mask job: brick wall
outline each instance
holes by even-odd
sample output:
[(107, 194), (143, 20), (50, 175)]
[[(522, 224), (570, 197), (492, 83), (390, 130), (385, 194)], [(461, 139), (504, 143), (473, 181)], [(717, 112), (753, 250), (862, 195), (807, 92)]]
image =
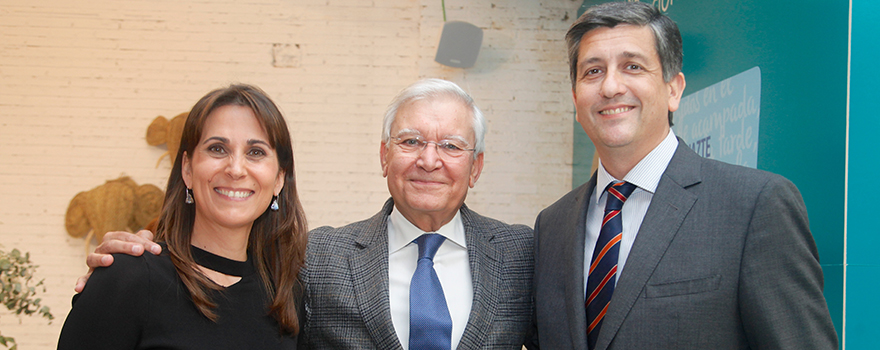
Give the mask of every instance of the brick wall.
[(69, 238), (64, 229), (64, 214), (72, 196), (123, 175), (164, 188), (170, 167), (167, 157), (156, 165), (165, 148), (146, 145), (145, 129), (157, 115), (171, 117), (185, 111), (207, 91), (236, 81), (260, 85), (281, 107), (293, 132), (298, 181), (310, 226), (345, 224), (374, 214), (389, 195), (378, 162), (380, 123), (385, 106), (397, 91), (421, 77), (438, 77), (453, 80), (472, 93), (487, 116), (489, 127), (484, 173), (466, 202), (480, 213), (509, 222), (532, 225), (535, 214), (571, 187), (571, 103), (562, 37), (581, 1), (485, 0), (447, 1), (447, 19), (469, 21), (484, 30), (484, 40), (476, 67), (464, 70), (441, 66), (433, 61), (443, 22), (439, 0), (158, 0), (142, 1), (96, 0), (86, 3), (52, 0), (0, 1), (0, 244), (30, 252), (48, 289), (41, 297), (57, 318), (51, 325), (36, 317), (18, 319), (0, 310), (0, 331), (17, 339), (20, 349), (53, 349), (68, 309), (74, 279), (85, 272), (83, 239)]

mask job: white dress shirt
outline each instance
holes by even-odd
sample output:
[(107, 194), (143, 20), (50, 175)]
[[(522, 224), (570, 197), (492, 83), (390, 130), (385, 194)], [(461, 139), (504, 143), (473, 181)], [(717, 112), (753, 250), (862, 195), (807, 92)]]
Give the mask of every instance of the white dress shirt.
[[(473, 296), (473, 290), (463, 223), (459, 211), (455, 217), (436, 232), (446, 238), (438, 250), (434, 258), (434, 268), (442, 286), (452, 322), (451, 348), (455, 350), (460, 340), (469, 317)], [(409, 342), (409, 296), (411, 280), (417, 266), (418, 252), (418, 245), (412, 241), (425, 233), (406, 219), (395, 207), (388, 220), (389, 267), (389, 294), (392, 323), (403, 348), (408, 350)]]
[[(625, 175), (623, 180), (638, 186), (628, 198), (621, 209), (622, 229), (622, 238), (620, 242), (618, 264), (616, 278), (621, 275), (626, 261), (653, 196), (662, 175), (665, 171), (678, 145), (678, 141), (671, 129), (665, 139), (646, 156), (631, 170)], [(608, 184), (615, 181), (621, 181), (608, 174), (600, 160), (597, 172), (597, 179), (596, 186), (590, 199), (585, 225), (586, 231), (584, 269), (584, 289), (585, 293), (592, 256), (601, 228), (607, 196), (605, 190)]]

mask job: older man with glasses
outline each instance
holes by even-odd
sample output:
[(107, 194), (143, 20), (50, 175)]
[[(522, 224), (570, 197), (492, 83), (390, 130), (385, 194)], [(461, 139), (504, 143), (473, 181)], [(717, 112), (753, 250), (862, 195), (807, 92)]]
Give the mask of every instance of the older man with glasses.
[(532, 229), (522, 225), (509, 225), (482, 216), (468, 209), (464, 202), (468, 189), (476, 184), (483, 167), (485, 120), (471, 97), (452, 82), (428, 78), (407, 87), (394, 99), (386, 112), (379, 151), (382, 168), (391, 196), (381, 211), (370, 219), (339, 228), (322, 227), (311, 231), (307, 260), (309, 269), (301, 275), (306, 285), (307, 322), (303, 339), (311, 348), (437, 349), (476, 348), (520, 349), (530, 328), (532, 303), (530, 286), (533, 272)]

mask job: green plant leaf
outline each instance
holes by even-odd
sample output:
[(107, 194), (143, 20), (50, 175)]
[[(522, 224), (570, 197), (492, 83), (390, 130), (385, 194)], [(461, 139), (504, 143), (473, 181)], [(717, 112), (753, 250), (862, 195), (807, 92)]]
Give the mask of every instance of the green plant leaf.
[[(37, 266), (30, 262), (30, 255), (27, 251), (22, 255), (21, 251), (14, 249), (8, 253), (0, 248), (0, 305), (4, 306), (15, 315), (32, 315), (36, 313), (50, 321), (54, 319), (48, 307), (41, 306), (41, 298), (36, 298), (37, 288), (41, 286), (44, 293), (46, 289), (43, 279), (33, 284), (34, 274)], [(12, 337), (5, 337), (0, 332), (0, 344), (11, 350), (17, 349), (17, 345)]]

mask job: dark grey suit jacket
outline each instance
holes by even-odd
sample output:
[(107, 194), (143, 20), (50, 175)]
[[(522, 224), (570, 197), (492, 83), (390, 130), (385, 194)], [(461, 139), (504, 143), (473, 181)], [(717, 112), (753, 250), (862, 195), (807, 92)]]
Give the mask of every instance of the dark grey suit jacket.
[[(838, 343), (823, 294), (823, 275), (801, 195), (792, 183), (778, 175), (698, 157), (679, 139), (679, 146), (661, 179), (621, 274), (599, 335), (596, 349), (836, 349)], [(540, 346), (545, 349), (587, 349), (583, 275), (586, 213), (589, 199), (596, 184), (595, 174), (591, 181), (569, 193), (541, 213), (535, 225), (536, 263), (535, 289), (537, 330)]]
[[(300, 343), (311, 349), (402, 349), (392, 324), (389, 303), (387, 220), (393, 208), (393, 201), (389, 199), (382, 210), (370, 219), (338, 228), (322, 227), (310, 231), (306, 262), (308, 266), (301, 274), (306, 290), (304, 303), (306, 308)], [(533, 306), (531, 291), (534, 259), (532, 229), (523, 225), (510, 225), (479, 215), (462, 205), (461, 212), (464, 225), (474, 291), (472, 309), (458, 349), (520, 349), (530, 329)]]

